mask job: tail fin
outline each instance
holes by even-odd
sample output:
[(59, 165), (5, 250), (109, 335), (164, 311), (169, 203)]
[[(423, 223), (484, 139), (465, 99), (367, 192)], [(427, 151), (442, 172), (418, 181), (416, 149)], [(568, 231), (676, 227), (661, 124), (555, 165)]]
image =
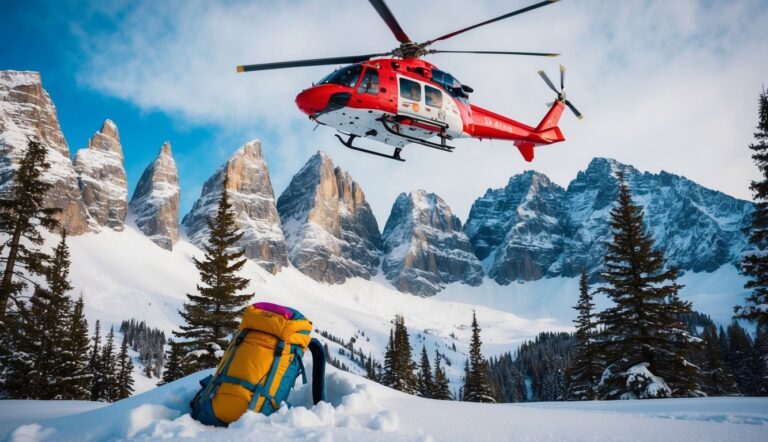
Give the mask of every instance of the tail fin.
[(530, 142), (517, 141), (519, 142), (515, 142), (515, 146), (517, 147), (524, 159), (528, 162), (532, 162), (534, 155), (534, 150), (535, 144)]

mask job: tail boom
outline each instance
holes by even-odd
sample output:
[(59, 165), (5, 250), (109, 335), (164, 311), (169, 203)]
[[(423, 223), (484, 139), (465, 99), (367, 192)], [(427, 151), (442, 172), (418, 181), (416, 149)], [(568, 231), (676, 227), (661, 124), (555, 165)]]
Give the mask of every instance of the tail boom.
[(557, 125), (565, 107), (563, 102), (556, 100), (539, 124), (535, 128), (474, 105), (471, 106), (473, 123), (471, 135), (476, 138), (485, 139), (498, 139), (514, 141), (515, 146), (519, 149), (524, 159), (529, 162), (533, 160), (534, 154), (534, 147), (564, 141), (565, 139), (560, 129)]

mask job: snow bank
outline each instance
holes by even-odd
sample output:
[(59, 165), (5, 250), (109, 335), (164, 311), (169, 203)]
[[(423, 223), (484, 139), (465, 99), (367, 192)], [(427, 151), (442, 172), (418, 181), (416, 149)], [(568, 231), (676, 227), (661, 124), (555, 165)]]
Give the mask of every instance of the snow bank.
[[(14, 419), (0, 421), (0, 439), (15, 441), (97, 441), (130, 440), (146, 441), (165, 440), (226, 441), (232, 440), (371, 441), (451, 441), (546, 440), (567, 441), (600, 440), (676, 441), (685, 440), (710, 441), (764, 441), (768, 432), (768, 398), (713, 398), (599, 402), (562, 402), (519, 404), (477, 404), (423, 399), (399, 393), (354, 375), (330, 368), (327, 378), (327, 402), (312, 406), (310, 386), (297, 386), (289, 399), (293, 407), (283, 407), (271, 417), (249, 412), (227, 429), (204, 426), (188, 415), (188, 403), (198, 389), (197, 382), (211, 371), (201, 372), (148, 392), (104, 407), (67, 416), (47, 419), (36, 414), (34, 407), (27, 407), (25, 412), (15, 414)], [(61, 409), (83, 409), (84, 404), (72, 401), (49, 402)], [(1, 417), (21, 401), (0, 401)]]

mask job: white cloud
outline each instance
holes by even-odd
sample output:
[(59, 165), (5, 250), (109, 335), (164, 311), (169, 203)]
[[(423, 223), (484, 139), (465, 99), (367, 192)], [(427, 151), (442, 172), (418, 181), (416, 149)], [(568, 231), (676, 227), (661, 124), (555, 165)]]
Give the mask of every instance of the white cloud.
[[(314, 128), (293, 105), (294, 96), (333, 68), (321, 67), (236, 75), (237, 64), (366, 53), (392, 49), (397, 43), (367, 2), (316, 1), (215, 3), (186, 1), (128, 3), (111, 11), (113, 31), (87, 36), (87, 55), (80, 77), (87, 86), (130, 101), (147, 110), (160, 110), (193, 124), (214, 124), (222, 130), (222, 145), (212, 154), (211, 173), (223, 158), (250, 138), (263, 138), (276, 192), (280, 192), (311, 153), (319, 148), (327, 151), (362, 184), (382, 226), (397, 193), (422, 188), (439, 193), (464, 220), (473, 201), (489, 187), (503, 186), (511, 175), (533, 167), (564, 186), (595, 156), (608, 156), (654, 172), (663, 169), (733, 195), (749, 199), (748, 183), (758, 176), (747, 151), (756, 122), (756, 99), (768, 71), (768, 54), (766, 49), (768, 12), (764, 1), (717, 2), (698, 0), (610, 2), (593, 0), (565, 1), (464, 34), (439, 46), (444, 49), (562, 51), (560, 59), (455, 55), (432, 56), (428, 59), (475, 88), (473, 102), (532, 125), (542, 117), (553, 95), (534, 73), (541, 67), (554, 74), (560, 61), (568, 67), (566, 85), (571, 99), (587, 117), (581, 122), (566, 113), (561, 123), (567, 142), (538, 149), (534, 164), (524, 163), (510, 142), (459, 141), (457, 152), (446, 154), (417, 146), (406, 147), (403, 164), (351, 152), (338, 145), (329, 128)], [(425, 40), (528, 4), (522, 1), (414, 1), (392, 0), (388, 4), (412, 39)]]

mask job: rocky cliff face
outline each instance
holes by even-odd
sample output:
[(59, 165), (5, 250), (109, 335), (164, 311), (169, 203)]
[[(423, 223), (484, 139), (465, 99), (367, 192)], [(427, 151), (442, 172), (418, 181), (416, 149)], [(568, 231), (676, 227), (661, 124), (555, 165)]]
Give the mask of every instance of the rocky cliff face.
[(383, 233), (385, 256), (383, 264), (383, 270), (386, 277), (398, 290), (422, 296), (432, 296), (442, 289), (447, 283), (460, 282), (475, 286), (482, 282), (483, 272), (480, 263), (474, 254), (469, 238), (463, 232), (460, 220), (453, 215), (449, 207), (442, 198), (434, 194), (420, 190), (406, 194), (400, 194), (394, 204)]
[(609, 214), (618, 194), (615, 171), (623, 171), (635, 202), (643, 207), (646, 227), (653, 236), (656, 247), (664, 251), (668, 265), (694, 271), (712, 271), (725, 264), (736, 262), (740, 254), (747, 246), (746, 238), (740, 230), (748, 224), (753, 208), (752, 204), (703, 187), (683, 177), (663, 172), (658, 174), (642, 173), (633, 167), (609, 159), (595, 158), (584, 172), (580, 172), (568, 187), (566, 204), (568, 216), (565, 220), (568, 233), (561, 269), (553, 268), (552, 275), (576, 276), (583, 268), (594, 274), (601, 266), (606, 243), (610, 238)]
[(170, 143), (166, 142), (162, 147), (157, 157), (144, 171), (137, 185), (129, 205), (132, 220), (138, 228), (154, 242), (161, 247), (171, 251), (178, 238), (179, 196), (179, 185), (177, 168), (172, 155)]
[(0, 71), (0, 193), (8, 191), (19, 162), (26, 152), (27, 137), (37, 138), (48, 147), (47, 161), (52, 165), (44, 176), (45, 180), (54, 185), (45, 197), (45, 204), (49, 207), (57, 207), (62, 209), (59, 219), (70, 235), (78, 235), (84, 233), (88, 228), (87, 213), (80, 194), (77, 177), (70, 156), (69, 147), (63, 135), (58, 121), (56, 109), (49, 95), (42, 87), (40, 75), (36, 72)]
[(470, 240), (490, 277), (502, 285), (517, 280), (532, 280), (542, 278), (554, 262), (559, 259), (563, 251), (564, 228), (562, 221), (565, 215), (565, 190), (550, 181), (545, 175), (533, 171), (529, 171), (512, 177), (505, 188), (490, 190), (473, 204), (465, 229)]
[(83, 200), (86, 207), (90, 222), (95, 226), (103, 226), (122, 231), (128, 208), (127, 191), (127, 182), (123, 154), (118, 131), (116, 125), (110, 120), (106, 120), (99, 131), (89, 141), (87, 147), (79, 150), (75, 156), (74, 167), (78, 175), (78, 181)]
[(348, 174), (339, 168), (335, 168), (330, 158), (324, 152), (317, 152), (293, 178), (288, 187), (278, 199), (277, 206), (288, 245), (288, 257), (293, 266), (313, 279), (329, 283), (341, 283), (351, 277), (362, 277), (367, 279), (376, 274), (381, 254), (381, 240), (376, 220), (361, 188)]
[(200, 198), (196, 201), (190, 213), (185, 216), (182, 222), (187, 236), (195, 245), (202, 246), (210, 234), (205, 220), (215, 215), (218, 205), (225, 173), (229, 179), (227, 189), (239, 229), (244, 233), (238, 245), (244, 247), (245, 255), (270, 272), (276, 273), (287, 264), (287, 249), (275, 203), (275, 199), (266, 162), (263, 160), (260, 141), (252, 141), (242, 147), (204, 183)]
[(703, 187), (685, 178), (664, 172), (657, 174), (641, 173), (636, 169), (609, 159), (595, 158), (584, 171), (578, 174), (565, 191), (538, 173), (528, 172), (511, 178), (505, 189), (490, 190), (474, 204), (465, 228), (490, 276), (503, 285), (515, 280), (531, 280), (543, 277), (563, 276), (572, 277), (585, 270), (596, 280), (602, 268), (607, 242), (611, 239), (609, 215), (618, 195), (617, 171), (623, 171), (635, 202), (643, 207), (646, 227), (651, 232), (657, 248), (664, 251), (668, 265), (694, 271), (712, 271), (727, 263), (735, 263), (747, 244), (741, 229), (748, 224), (753, 207), (751, 203)]

